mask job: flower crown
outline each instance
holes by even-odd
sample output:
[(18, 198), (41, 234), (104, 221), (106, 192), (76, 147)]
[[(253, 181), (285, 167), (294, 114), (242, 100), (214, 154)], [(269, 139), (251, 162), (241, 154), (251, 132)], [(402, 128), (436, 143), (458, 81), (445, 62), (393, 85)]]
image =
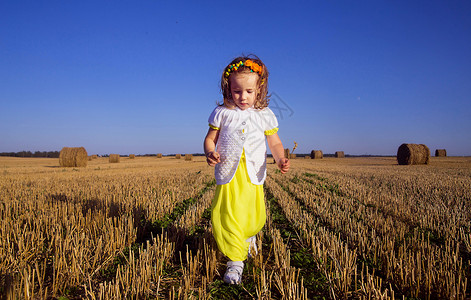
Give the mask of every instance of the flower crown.
[(261, 77), (263, 73), (263, 69), (262, 66), (261, 66), (255, 62), (249, 59), (244, 62), (242, 61), (237, 62), (239, 63), (230, 64), (227, 68), (224, 74), (225, 78), (229, 77), (230, 73), (233, 71), (237, 71), (239, 67), (244, 66), (249, 67), (251, 72), (257, 72)]

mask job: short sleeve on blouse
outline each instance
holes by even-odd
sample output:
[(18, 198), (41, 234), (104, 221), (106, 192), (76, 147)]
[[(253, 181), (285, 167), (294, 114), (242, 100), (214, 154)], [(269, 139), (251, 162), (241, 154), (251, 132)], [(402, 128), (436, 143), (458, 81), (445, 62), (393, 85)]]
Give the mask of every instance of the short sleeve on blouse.
[(276, 133), (278, 130), (278, 128), (274, 128), (270, 130), (266, 130), (265, 129), (264, 134), (268, 136), (268, 135), (272, 135)]
[(213, 129), (218, 130), (221, 128), (221, 107), (216, 107), (213, 111), (208, 119), (209, 127)]
[(277, 119), (275, 115), (272, 111), (272, 110), (267, 107), (263, 110), (262, 114), (264, 121), (264, 131), (265, 135), (270, 135), (275, 134), (278, 130), (278, 124)]

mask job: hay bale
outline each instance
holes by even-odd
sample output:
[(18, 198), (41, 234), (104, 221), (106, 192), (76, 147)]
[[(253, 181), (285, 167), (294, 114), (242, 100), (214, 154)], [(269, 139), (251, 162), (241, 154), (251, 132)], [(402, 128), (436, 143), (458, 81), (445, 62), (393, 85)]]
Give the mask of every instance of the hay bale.
[(98, 155), (91, 155), (92, 160), (93, 159), (97, 159), (98, 157)]
[(345, 156), (344, 151), (336, 151), (335, 153), (335, 157), (338, 158), (344, 158)]
[(290, 158), (290, 152), (289, 148), (285, 148), (284, 151), (284, 157), (286, 158)]
[(120, 155), (118, 154), (110, 154), (109, 157), (109, 162), (112, 163), (119, 163), (120, 161)]
[(175, 159), (181, 159), (181, 154), (176, 154), (175, 157)]
[(313, 150), (312, 149), (310, 158), (313, 159), (322, 159), (323, 157), (323, 152), (320, 150)]
[(296, 154), (291, 153), (290, 155), (290, 159), (295, 159), (296, 158)]
[(307, 155), (303, 157), (306, 159), (311, 159), (311, 157)]
[(185, 154), (185, 161), (191, 161), (193, 157), (193, 155), (191, 154)]
[(430, 150), (426, 145), (422, 144), (407, 144), (405, 143), (398, 147), (397, 154), (397, 160), (399, 165), (427, 164), (429, 163), (430, 157)]
[(447, 156), (446, 149), (436, 149), (435, 154), (436, 157), (445, 157)]
[(157, 156), (157, 158), (162, 158), (162, 153), (158, 153)]
[(135, 159), (135, 154), (130, 154), (129, 157), (129, 159)]
[(87, 152), (84, 147), (63, 147), (59, 155), (59, 163), (61, 167), (86, 167), (88, 162), (88, 156)]

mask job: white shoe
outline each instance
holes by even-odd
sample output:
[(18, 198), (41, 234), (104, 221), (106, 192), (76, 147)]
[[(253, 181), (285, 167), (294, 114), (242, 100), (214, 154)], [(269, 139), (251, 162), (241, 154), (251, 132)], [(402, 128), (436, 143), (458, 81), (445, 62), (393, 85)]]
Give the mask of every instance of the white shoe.
[(253, 236), (249, 238), (245, 241), (250, 243), (248, 251), (248, 256), (249, 258), (253, 258), (254, 256), (258, 255), (258, 247), (256, 241), (256, 236)]
[(245, 264), (241, 261), (230, 261), (227, 263), (227, 267), (226, 272), (223, 279), (225, 283), (232, 284), (240, 284), (242, 276), (244, 265)]

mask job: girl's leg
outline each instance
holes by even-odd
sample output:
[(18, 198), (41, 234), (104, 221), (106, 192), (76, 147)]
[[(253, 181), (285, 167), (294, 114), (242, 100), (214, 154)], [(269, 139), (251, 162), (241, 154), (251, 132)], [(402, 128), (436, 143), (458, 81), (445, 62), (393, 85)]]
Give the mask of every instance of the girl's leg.
[(248, 257), (251, 258), (257, 255), (258, 253), (258, 248), (256, 242), (256, 235), (252, 236), (245, 241), (249, 243), (248, 253)]
[(223, 279), (225, 283), (232, 284), (240, 284), (241, 282), (244, 265), (245, 264), (241, 261), (230, 261), (227, 263), (227, 267), (226, 272)]
[(264, 199), (263, 185), (255, 185), (251, 183), (246, 167), (245, 158), (243, 154), (237, 170), (230, 183), (217, 186), (212, 206), (212, 211), (211, 218), (214, 237), (221, 252), (231, 260), (228, 264), (226, 273), (224, 277), (224, 282), (235, 284), (240, 283), (242, 273), (244, 264), (243, 262), (247, 257), (251, 240), (254, 245), (256, 240), (250, 237), (255, 235), (261, 230), (265, 223), (266, 219), (266, 213)]

